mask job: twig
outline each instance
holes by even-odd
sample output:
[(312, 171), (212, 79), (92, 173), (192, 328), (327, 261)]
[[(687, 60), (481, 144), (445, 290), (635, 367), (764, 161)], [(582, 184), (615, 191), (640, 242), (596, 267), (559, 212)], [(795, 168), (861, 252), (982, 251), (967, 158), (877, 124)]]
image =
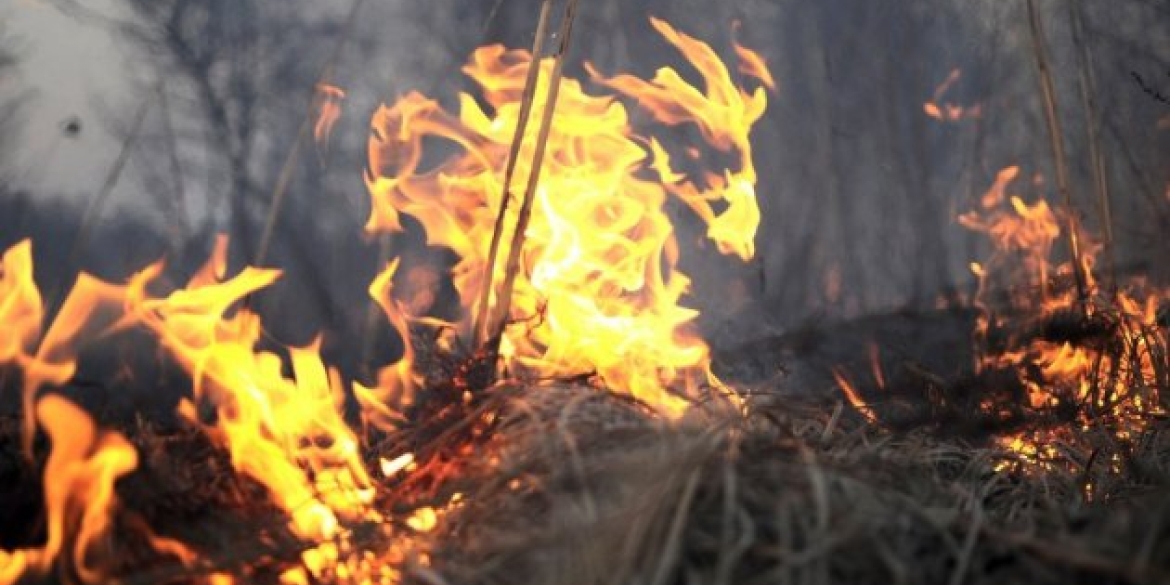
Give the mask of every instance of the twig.
[(543, 160), (552, 124), (552, 120), (556, 107), (566, 54), (569, 47), (578, 0), (568, 0), (560, 33), (560, 45), (554, 57), (554, 63), (547, 94), (525, 194), (512, 237), (501, 291), (493, 318), (488, 326), (490, 334), (487, 339), (488, 355), (496, 355), (502, 334), (507, 322), (515, 280), (519, 267), (520, 256), (535, 197), (536, 188), (539, 182)]
[(1084, 35), (1083, 14), (1083, 0), (1071, 0), (1068, 4), (1070, 16), (1073, 43), (1077, 48), (1079, 84), (1084, 113), (1086, 118), (1087, 137), (1092, 174), (1098, 202), (1098, 211), (1104, 237), (1104, 246), (1107, 259), (1111, 293), (1117, 294), (1117, 267), (1114, 241), (1111, 197), (1104, 154), (1100, 144), (1100, 111), (1096, 99), (1096, 82), (1093, 66), (1092, 46)]
[(1064, 148), (1064, 135), (1060, 124), (1054, 86), (1042, 23), (1035, 6), (1035, 0), (1026, 0), (1027, 13), (1043, 103), (1046, 122), (1050, 139), (1057, 184), (1066, 212), (1067, 233), (1073, 261), (1073, 271), (1081, 307), (1087, 314), (1087, 302), (1088, 297), (1087, 280), (1082, 262), (1078, 230), (1073, 208)]
[(531, 58), (523, 92), (518, 121), (512, 139), (507, 159), (499, 212), (494, 227), (488, 255), (482, 278), (482, 288), (473, 331), (473, 347), (479, 347), (484, 343), (489, 324), (488, 311), (496, 262), (506, 220), (506, 214), (512, 195), (511, 188), (514, 171), (530, 115), (539, 75), (543, 45), (551, 9), (552, 0), (543, 0), (532, 49)]

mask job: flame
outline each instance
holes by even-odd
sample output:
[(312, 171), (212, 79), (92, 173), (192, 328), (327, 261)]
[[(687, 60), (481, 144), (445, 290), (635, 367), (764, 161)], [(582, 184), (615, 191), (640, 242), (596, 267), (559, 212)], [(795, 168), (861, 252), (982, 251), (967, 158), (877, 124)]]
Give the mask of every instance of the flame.
[(30, 240), (23, 240), (6, 251), (0, 259), (0, 322), (5, 323), (5, 333), (0, 336), (0, 363), (16, 361), (20, 356), (28, 356), (33, 349), (40, 332), (43, 312), (40, 294), (33, 279), (32, 245)]
[(1027, 392), (1028, 408), (1037, 413), (1074, 405), (1078, 414), (1072, 427), (1059, 427), (1009, 435), (1001, 439), (1001, 444), (1027, 462), (1044, 463), (1057, 459), (1059, 454), (1050, 444), (1065, 433), (1105, 424), (1118, 440), (1125, 440), (1144, 429), (1150, 416), (1162, 414), (1158, 379), (1166, 365), (1160, 361), (1168, 340), (1157, 320), (1158, 307), (1167, 294), (1136, 280), (1108, 295), (1099, 290), (1092, 271), (1100, 246), (1078, 233), (1082, 243), (1081, 273), (1086, 276), (1086, 298), (1080, 298), (1070, 285), (1059, 286), (1054, 282), (1059, 275), (1069, 281), (1074, 269), (1072, 260), (1055, 266), (1050, 259), (1053, 245), (1062, 234), (1060, 216), (1041, 199), (1031, 205), (1007, 193), (1007, 187), (1019, 174), (1017, 166), (1002, 170), (980, 203), (982, 209), (959, 216), (960, 224), (990, 236), (995, 252), (988, 262), (971, 264), (980, 282), (975, 305), (981, 309), (976, 328), (977, 338), (986, 339), (992, 327), (1004, 328), (1003, 318), (996, 316), (986, 300), (990, 276), (1006, 276), (1031, 282), (1033, 287), (1012, 294), (1011, 304), (1024, 320), (1073, 319), (1083, 325), (1097, 323), (1099, 341), (1093, 343), (1055, 342), (1040, 338), (1008, 339), (1007, 348), (980, 359), (978, 367), (1014, 370)]
[[(624, 75), (606, 79), (590, 66), (592, 80), (610, 93), (590, 94), (578, 80), (562, 79), (533, 219), (524, 236), (523, 262), (501, 348), (507, 371), (539, 376), (592, 374), (610, 386), (626, 390), (669, 415), (678, 415), (701, 384), (719, 385), (709, 368), (710, 350), (690, 327), (698, 311), (681, 306), (690, 279), (677, 270), (680, 250), (665, 207), (673, 197), (695, 212), (707, 225), (707, 237), (725, 254), (751, 259), (760, 218), (749, 133), (766, 108), (765, 88), (776, 88), (762, 56), (736, 43), (740, 74), (764, 86), (750, 92), (739, 87), (711, 47), (655, 19), (652, 26), (700, 73), (701, 89), (666, 67), (651, 82)], [(374, 485), (361, 456), (357, 436), (341, 415), (346, 393), (340, 374), (321, 361), (319, 340), (278, 352), (260, 348), (264, 328), (247, 299), (280, 278), (280, 271), (249, 267), (229, 276), (226, 238), (218, 238), (207, 262), (180, 288), (161, 295), (163, 262), (152, 263), (119, 284), (81, 273), (43, 334), (45, 311), (33, 277), (32, 245), (24, 240), (0, 256), (0, 364), (15, 364), (23, 375), (24, 448), (30, 455), (33, 435), (41, 427), (53, 443), (44, 476), (48, 539), (43, 548), (0, 552), (0, 585), (7, 585), (63, 562), (85, 583), (108, 582), (115, 481), (137, 468), (138, 454), (122, 434), (100, 430), (82, 409), (44, 389), (70, 380), (82, 345), (130, 329), (148, 330), (191, 378), (191, 393), (177, 410), (227, 451), (236, 472), (258, 481), (287, 515), (292, 532), (315, 545), (302, 554), (303, 566), (280, 574), (283, 583), (395, 580), (395, 569), (374, 562), (371, 551), (353, 551), (346, 528), (356, 522), (383, 523), (374, 508)], [(499, 282), (503, 267), (484, 278), (486, 252), (501, 199), (502, 173), (517, 122), (528, 67), (539, 68), (538, 84), (549, 84), (552, 60), (533, 61), (528, 53), (491, 46), (476, 50), (464, 71), (482, 87), (485, 105), (463, 94), (458, 115), (447, 114), (436, 102), (414, 92), (375, 113), (366, 179), (373, 199), (368, 232), (401, 230), (400, 214), (409, 214), (425, 227), (429, 243), (452, 250), (461, 258), (451, 275), (465, 307)], [(399, 264), (395, 259), (372, 282), (368, 291), (407, 346), (402, 358), (379, 371), (375, 386), (351, 385), (365, 425), (393, 429), (421, 387), (409, 327), (437, 322), (422, 315), (434, 301), (434, 275), (408, 272), (409, 303), (397, 301), (393, 283)], [(672, 167), (667, 149), (656, 138), (635, 136), (620, 96), (633, 98), (666, 125), (694, 124), (707, 146), (679, 146), (695, 164), (708, 146), (734, 163), (719, 172), (693, 177)], [(318, 144), (327, 143), (345, 94), (337, 87), (320, 85), (313, 132)], [(446, 504), (415, 508), (403, 523), (418, 535), (433, 531), (463, 499), (457, 493)], [(437, 138), (451, 143), (459, 153), (433, 168), (422, 168), (423, 145)], [(180, 543), (147, 534), (154, 549), (188, 563), (195, 555)], [(416, 471), (412, 453), (380, 462), (384, 477)], [(536, 128), (523, 140), (515, 174), (529, 176)], [(408, 549), (396, 542), (378, 556), (403, 561)], [(207, 581), (228, 584), (231, 576), (215, 572)], [(449, 327), (466, 336), (466, 321)]]
[(338, 515), (354, 519), (369, 514), (368, 505), (373, 499), (373, 489), (360, 457), (357, 439), (338, 411), (344, 395), (339, 374), (325, 367), (320, 358), (318, 341), (302, 348), (289, 348), (293, 378), (284, 377), (282, 359), (274, 353), (254, 349), (262, 334), (259, 317), (242, 307), (229, 314), (230, 309), (246, 296), (276, 281), (279, 271), (247, 268), (234, 277), (218, 282), (211, 277), (222, 272), (226, 242), (221, 242), (204, 268), (199, 271), (186, 288), (162, 298), (150, 298), (145, 289), (156, 279), (163, 265), (155, 264), (131, 277), (126, 302), (127, 321), (148, 328), (192, 376), (194, 402), (185, 402), (179, 412), (198, 424), (198, 405), (208, 404), (215, 408), (217, 420), (207, 431), (227, 445), (234, 467), (268, 487), (277, 503), (290, 514), (294, 532), (307, 538), (329, 538), (338, 529)]
[(36, 402), (36, 418), (49, 437), (51, 449), (43, 475), (47, 540), (41, 548), (0, 552), (0, 584), (9, 585), (28, 575), (46, 576), (54, 565), (59, 565), (76, 574), (80, 583), (103, 583), (108, 578), (101, 566), (94, 566), (95, 550), (101, 549), (109, 556), (108, 546), (117, 499), (114, 493), (114, 481), (134, 470), (138, 463), (137, 451), (120, 433), (99, 430), (89, 416), (79, 407), (59, 396), (47, 395)]
[(877, 417), (870, 405), (862, 398), (843, 370), (839, 368), (834, 368), (832, 372), (835, 381), (851, 405), (871, 424), (877, 422)]
[[(995, 255), (987, 262), (980, 264), (980, 273), (996, 269), (1005, 262), (1021, 254), (1025, 263), (1023, 274), (1044, 290), (1049, 274), (1049, 257), (1054, 243), (1061, 234), (1057, 216), (1044, 200), (1039, 200), (1029, 206), (1020, 197), (1007, 195), (1007, 188), (1019, 175), (1019, 167), (1007, 167), (999, 172), (993, 185), (983, 196), (980, 203), (982, 211), (972, 211), (958, 216), (959, 223), (970, 230), (986, 233), (995, 248)], [(1005, 200), (1010, 202), (1010, 207), (1004, 207)]]
[(366, 425), (382, 429), (392, 429), (403, 419), (396, 408), (389, 406), (394, 405), (399, 409), (409, 406), (420, 383), (419, 377), (414, 371), (414, 354), (405, 311), (393, 297), (393, 279), (399, 264), (397, 258), (389, 263), (371, 284), (368, 290), (370, 296), (380, 307), (388, 320), (404, 343), (404, 353), (396, 362), (380, 369), (377, 375), (377, 384), (371, 388), (356, 381), (353, 385), (354, 396), (361, 407), (363, 421)]
[(332, 85), (321, 83), (316, 86), (316, 118), (313, 129), (313, 134), (318, 147), (324, 148), (328, 143), (334, 126), (341, 116), (341, 104), (346, 95), (344, 90)]
[(935, 90), (931, 99), (923, 104), (924, 113), (928, 116), (942, 122), (957, 122), (970, 118), (979, 118), (982, 114), (982, 106), (978, 104), (971, 106), (963, 106), (948, 102), (941, 102), (944, 95), (961, 79), (961, 70), (953, 69), (948, 76)]
[[(688, 404), (675, 391), (691, 392), (700, 384), (717, 382), (709, 371), (709, 349), (688, 327), (698, 313), (681, 305), (691, 281), (677, 269), (679, 249), (665, 207), (672, 195), (688, 206), (708, 225), (707, 235), (723, 253), (750, 259), (760, 218), (754, 186), (757, 181), (748, 134), (767, 106), (763, 88), (750, 93), (737, 87), (725, 65), (708, 45), (679, 32), (661, 20), (652, 20), (652, 26), (698, 70), (705, 89), (701, 91), (672, 69), (662, 68), (651, 82), (623, 74), (608, 79), (587, 65), (594, 82), (636, 100), (664, 125), (694, 124), (710, 147), (734, 155), (736, 167), (695, 180), (672, 168), (667, 150), (655, 139), (634, 136), (626, 107), (612, 96), (589, 94), (578, 80), (563, 78), (531, 221), (525, 234), (524, 263), (513, 294), (511, 322), (501, 343), (507, 370), (547, 376), (594, 374), (609, 387), (622, 389), (674, 416)], [(367, 180), (373, 206), (366, 228), (372, 232), (402, 230), (400, 214), (410, 214), (424, 226), (429, 244), (450, 249), (460, 258), (451, 275), (464, 307), (469, 313), (485, 287), (484, 267), (503, 188), (503, 171), (521, 108), (520, 103), (531, 55), (494, 45), (477, 49), (463, 71), (481, 87), (486, 108), (468, 94), (461, 95), (458, 115), (445, 112), (437, 102), (413, 91), (391, 106), (382, 106), (373, 117)], [(359, 389), (364, 405), (412, 386), (400, 365), (384, 373), (380, 390)], [(760, 56), (740, 46), (741, 71), (769, 87), (774, 84)], [(458, 152), (432, 168), (422, 168), (423, 143), (439, 139)], [(517, 161), (516, 176), (528, 177), (537, 129), (528, 127)], [(553, 60), (541, 60), (534, 111), (542, 110)], [(402, 311), (380, 300), (392, 323)], [(502, 281), (503, 266), (498, 266), (491, 282)], [(384, 299), (387, 291), (381, 286), (372, 296)]]
[(73, 376), (78, 346), (82, 341), (99, 338), (104, 330), (117, 316), (116, 309), (122, 299), (123, 288), (103, 282), (87, 274), (80, 274), (64, 301), (48, 331), (42, 335), (43, 306), (41, 296), (33, 278), (32, 246), (29, 240), (24, 240), (6, 251), (0, 259), (0, 317), (9, 327), (7, 333), (0, 337), (0, 364), (12, 363), (21, 369), (24, 377), (22, 392), (22, 445), (26, 454), (31, 457), (32, 439), (37, 427), (35, 409), (40, 390), (43, 386), (64, 384)]

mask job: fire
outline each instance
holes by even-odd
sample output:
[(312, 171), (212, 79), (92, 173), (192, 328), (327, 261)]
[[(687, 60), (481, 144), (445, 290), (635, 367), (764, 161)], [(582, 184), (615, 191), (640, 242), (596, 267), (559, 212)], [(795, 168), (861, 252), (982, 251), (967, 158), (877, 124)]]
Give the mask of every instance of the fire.
[(320, 148), (327, 146), (335, 124), (340, 118), (342, 111), (340, 106), (346, 95), (345, 91), (338, 87), (323, 83), (316, 86), (316, 118), (313, 129), (313, 134), (315, 141)]
[(26, 356), (31, 352), (36, 339), (39, 335), (43, 313), (40, 294), (33, 279), (32, 247), (30, 240), (24, 240), (6, 251), (0, 259), (0, 322), (4, 323), (8, 332), (0, 338), (0, 363), (15, 361), (21, 356)]
[(393, 297), (393, 279), (399, 263), (395, 260), (389, 263), (371, 284), (368, 290), (370, 297), (379, 305), (388, 320), (405, 344), (404, 354), (393, 364), (381, 368), (378, 373), (378, 382), (373, 388), (354, 382), (353, 389), (355, 397), (362, 408), (363, 421), (366, 425), (383, 429), (394, 428), (402, 419), (398, 410), (411, 404), (415, 390), (420, 384), (419, 376), (414, 372), (414, 353), (409, 332), (405, 310)]
[(943, 96), (961, 79), (961, 70), (953, 69), (948, 76), (935, 90), (930, 100), (923, 104), (924, 113), (928, 116), (941, 122), (957, 122), (970, 118), (979, 118), (982, 113), (982, 107), (978, 104), (970, 106), (964, 106), (949, 102), (942, 102)]
[[(105, 559), (116, 556), (113, 540), (116, 535), (113, 522), (118, 503), (114, 490), (114, 482), (138, 468), (138, 453), (121, 433), (99, 429), (90, 416), (79, 407), (58, 395), (47, 395), (37, 401), (35, 414), (37, 422), (49, 438), (51, 449), (43, 473), (47, 541), (40, 547), (0, 552), (0, 585), (11, 585), (28, 576), (46, 577), (53, 571), (66, 580), (89, 584), (109, 582)], [(147, 538), (157, 551), (174, 556), (184, 564), (194, 559), (193, 553), (180, 542), (146, 533)]]
[[(403, 413), (426, 388), (416, 366), (409, 327), (437, 323), (423, 314), (434, 300), (425, 293), (404, 304), (394, 297), (398, 260), (387, 263), (368, 291), (407, 346), (403, 356), (380, 371), (374, 386), (347, 385), (339, 372), (322, 361), (319, 341), (278, 353), (260, 347), (264, 326), (247, 299), (280, 278), (280, 271), (250, 267), (227, 274), (227, 239), (219, 238), (208, 261), (181, 288), (162, 294), (164, 262), (149, 265), (118, 284), (80, 274), (49, 325), (33, 275), (32, 244), (22, 241), (0, 256), (0, 364), (17, 366), (23, 378), (24, 448), (31, 458), (34, 433), (41, 428), (53, 443), (45, 471), (48, 540), (42, 548), (0, 552), (0, 585), (44, 573), (64, 561), (83, 583), (107, 582), (114, 511), (119, 507), (113, 484), (138, 466), (138, 454), (123, 434), (99, 429), (86, 411), (47, 390), (70, 381), (84, 345), (130, 329), (147, 330), (190, 377), (190, 392), (177, 411), (226, 451), (236, 472), (259, 482), (287, 515), (291, 532), (314, 545), (302, 554), (303, 566), (282, 572), (281, 581), (298, 584), (334, 578), (359, 582), (394, 582), (399, 575), (389, 566), (408, 557), (409, 541), (396, 541), (380, 551), (356, 550), (349, 528), (361, 523), (388, 526), (385, 510), (375, 509), (375, 487), (356, 433), (343, 416), (343, 404), (351, 389), (366, 427), (390, 431), (405, 421)], [(709, 368), (709, 348), (690, 327), (698, 312), (681, 304), (691, 281), (677, 269), (681, 250), (665, 208), (673, 197), (705, 221), (708, 237), (722, 253), (750, 259), (760, 218), (749, 133), (766, 108), (765, 88), (776, 88), (762, 56), (736, 43), (740, 74), (763, 87), (743, 90), (708, 45), (653, 19), (653, 26), (698, 72), (702, 83), (695, 86), (672, 68), (662, 68), (651, 82), (624, 75), (608, 78), (589, 67), (593, 83), (610, 91), (591, 94), (579, 80), (562, 79), (532, 220), (523, 236), (522, 262), (501, 347), (504, 370), (534, 378), (588, 374), (675, 417), (701, 385), (719, 385)], [(528, 53), (490, 46), (476, 50), (464, 71), (481, 86), (486, 107), (465, 94), (457, 116), (415, 92), (374, 116), (367, 179), (373, 203), (367, 231), (401, 230), (400, 214), (410, 214), (425, 227), (430, 244), (449, 248), (461, 258), (451, 274), (468, 318), (480, 293), (491, 292), (489, 308), (499, 305), (501, 266), (485, 279), (487, 248), (502, 199), (502, 179), (528, 68), (537, 67), (539, 84), (549, 85), (552, 60), (534, 62)], [(634, 135), (629, 112), (617, 96), (633, 98), (665, 125), (694, 125), (707, 145), (680, 147), (694, 162), (707, 149), (734, 163), (721, 171), (691, 176), (672, 167), (669, 151), (658, 139)], [(445, 514), (463, 504), (458, 493), (443, 503), (414, 508), (399, 518), (419, 538), (441, 526)], [(319, 145), (327, 142), (345, 92), (323, 84), (319, 88), (313, 130)], [(379, 461), (384, 479), (402, 478), (423, 467), (411, 452)], [(459, 153), (433, 168), (422, 168), (423, 145), (437, 138), (451, 143)], [(189, 563), (195, 554), (180, 543), (147, 534), (154, 551)], [(516, 160), (516, 176), (529, 175), (537, 131), (529, 129)], [(471, 330), (466, 318), (438, 343), (446, 351)], [(230, 575), (212, 574), (209, 582), (231, 583)], [(538, 97), (533, 111), (548, 107)]]
[[(760, 218), (754, 186), (757, 181), (748, 134), (767, 106), (763, 87), (751, 92), (739, 88), (711, 47), (653, 19), (654, 28), (698, 70), (704, 89), (691, 84), (672, 68), (661, 68), (651, 82), (623, 74), (609, 79), (589, 66), (593, 81), (641, 104), (662, 124), (696, 126), (709, 147), (735, 156), (736, 167), (694, 179), (672, 168), (667, 151), (657, 139), (634, 136), (626, 107), (611, 95), (591, 95), (577, 79), (562, 79), (531, 222), (524, 236), (523, 265), (513, 291), (511, 322), (501, 343), (505, 366), (511, 372), (528, 372), (541, 377), (593, 374), (611, 388), (624, 390), (675, 417), (687, 406), (683, 397), (705, 383), (717, 383), (709, 370), (709, 349), (688, 327), (698, 313), (681, 305), (690, 280), (676, 268), (680, 250), (665, 208), (672, 195), (690, 208), (708, 225), (707, 237), (724, 253), (750, 259)], [(492, 233), (502, 200), (504, 167), (521, 112), (521, 99), (531, 55), (495, 45), (477, 49), (463, 71), (482, 88), (486, 109), (468, 94), (461, 95), (458, 115), (444, 111), (437, 102), (414, 92), (374, 114), (367, 182), (373, 200), (367, 231), (401, 231), (400, 214), (410, 214), (424, 226), (429, 244), (449, 248), (460, 258), (451, 275), (468, 317), (485, 287), (503, 280), (503, 265), (488, 280), (484, 275)], [(761, 57), (740, 46), (741, 72), (767, 86), (774, 85)], [(423, 144), (437, 139), (451, 145), (458, 153), (432, 168), (422, 168)], [(528, 127), (521, 143), (514, 176), (529, 177), (538, 129)], [(553, 62), (541, 60), (534, 111), (542, 111)], [(385, 383), (410, 386), (400, 371)], [(465, 319), (459, 332), (470, 338), (470, 319)], [(488, 309), (501, 301), (494, 289)]]
[[(1027, 461), (1048, 462), (1059, 456), (1051, 445), (1063, 434), (1104, 426), (1122, 443), (1142, 432), (1150, 417), (1164, 412), (1157, 388), (1164, 387), (1166, 334), (1157, 322), (1158, 307), (1167, 294), (1137, 279), (1111, 294), (1101, 290), (1092, 272), (1100, 246), (1089, 244), (1081, 233), (1080, 273), (1086, 277), (1084, 296), (1069, 284), (1076, 275), (1074, 260), (1058, 265), (1051, 264), (1052, 248), (1062, 234), (1060, 217), (1043, 199), (1029, 205), (1018, 197), (1005, 195), (1008, 185), (1019, 175), (1016, 166), (1001, 170), (993, 186), (981, 200), (982, 211), (964, 214), (958, 219), (963, 226), (988, 234), (996, 252), (987, 263), (973, 265), (981, 283), (975, 304), (982, 310), (975, 333), (984, 346), (992, 335), (1009, 336), (1002, 348), (988, 352), (977, 364), (980, 369), (1006, 369), (1015, 371), (1027, 393), (1027, 407), (1036, 413), (1070, 411), (1077, 413), (1071, 425), (1037, 429), (1001, 438), (1001, 444)], [(1007, 312), (987, 301), (990, 276), (1006, 276), (1032, 284), (1028, 289), (1014, 291)], [(1038, 327), (1060, 330), (1054, 323), (1063, 323), (1068, 340), (1048, 339), (1042, 336), (1019, 337), (1016, 332)], [(1059, 337), (1059, 331), (1047, 335)]]
[(835, 367), (832, 373), (835, 381), (855, 410), (863, 415), (868, 422), (875, 424), (878, 420), (872, 409), (865, 401), (848, 378), (843, 370)]
[(255, 349), (262, 332), (259, 317), (242, 307), (229, 316), (229, 310), (249, 294), (273, 283), (279, 275), (278, 271), (247, 268), (234, 277), (219, 281), (227, 242), (221, 239), (208, 263), (192, 278), (187, 287), (162, 298), (150, 298), (146, 290), (163, 268), (158, 263), (133, 276), (128, 287), (125, 323), (145, 326), (191, 375), (194, 401), (184, 401), (179, 412), (198, 424), (198, 408), (205, 404), (214, 407), (218, 419), (207, 431), (225, 443), (238, 470), (267, 486), (280, 506), (290, 513), (295, 533), (308, 538), (329, 538), (338, 530), (338, 514), (352, 519), (366, 516), (374, 491), (360, 458), (356, 436), (343, 420), (338, 409), (344, 396), (340, 375), (322, 364), (316, 343), (304, 348), (289, 348), (293, 378), (282, 375), (283, 361), (276, 354)]

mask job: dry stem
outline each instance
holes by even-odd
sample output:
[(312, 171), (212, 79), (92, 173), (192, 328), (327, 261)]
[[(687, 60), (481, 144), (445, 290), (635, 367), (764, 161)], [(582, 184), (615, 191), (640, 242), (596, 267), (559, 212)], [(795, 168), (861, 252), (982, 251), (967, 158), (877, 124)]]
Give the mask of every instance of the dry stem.
[(1105, 251), (1109, 266), (1110, 288), (1115, 294), (1117, 287), (1116, 256), (1115, 258), (1111, 197), (1108, 182), (1105, 158), (1100, 143), (1100, 111), (1096, 99), (1096, 83), (1093, 67), (1092, 47), (1084, 36), (1083, 15), (1083, 5), (1081, 0), (1071, 0), (1068, 4), (1074, 46), (1078, 48), (1079, 85), (1083, 107), (1086, 118), (1087, 137), (1092, 174), (1098, 202), (1098, 211), (1104, 237)]
[(1067, 233), (1074, 266), (1074, 273), (1079, 298), (1083, 308), (1088, 298), (1087, 280), (1082, 263), (1078, 230), (1071, 198), (1062, 127), (1060, 123), (1054, 85), (1043, 27), (1034, 0), (1026, 0), (1029, 25), (1040, 84), (1046, 122), (1050, 139), (1057, 184), (1066, 212)]
[(524, 87), (518, 121), (512, 139), (507, 159), (499, 211), (494, 228), (482, 281), (482, 289), (475, 318), (473, 346), (479, 347), (486, 341), (485, 337), (490, 325), (488, 312), (495, 267), (506, 220), (507, 210), (512, 197), (511, 186), (516, 163), (528, 123), (539, 74), (545, 36), (551, 9), (552, 0), (543, 0), (531, 53), (531, 60)]
[(489, 355), (495, 355), (510, 311), (511, 298), (517, 273), (526, 230), (529, 222), (542, 167), (542, 163), (551, 129), (553, 116), (555, 112), (563, 70), (565, 56), (569, 47), (576, 12), (577, 0), (568, 0), (565, 10), (560, 33), (560, 45), (554, 57), (554, 66), (551, 74), (540, 127), (524, 197), (512, 237), (499, 300), (489, 325), (487, 343), (491, 344)]

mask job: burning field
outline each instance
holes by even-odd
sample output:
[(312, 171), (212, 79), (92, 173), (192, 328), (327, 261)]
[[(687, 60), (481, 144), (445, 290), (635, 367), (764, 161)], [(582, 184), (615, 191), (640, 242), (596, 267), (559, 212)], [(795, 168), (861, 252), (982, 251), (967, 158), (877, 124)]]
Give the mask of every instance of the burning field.
[[(663, 67), (647, 78), (586, 64), (579, 79), (567, 74), (577, 1), (568, 0), (563, 12), (544, 1), (532, 50), (486, 45), (474, 50), (461, 70), (478, 91), (457, 96), (457, 109), (416, 90), (376, 109), (368, 126), (368, 237), (420, 228), (428, 246), (451, 254), (448, 265), (428, 266), (390, 249), (368, 288), (378, 326), (396, 341), (394, 359), (364, 364), (370, 375), (355, 377), (323, 356), (322, 341), (286, 346), (269, 335), (261, 294), (282, 279), (281, 269), (232, 262), (228, 237), (220, 236), (200, 268), (184, 273), (163, 259), (113, 280), (82, 273), (59, 295), (34, 279), (36, 241), (24, 240), (3, 251), (0, 268), (0, 390), (18, 413), (0, 422), (0, 583), (421, 583), (640, 583), (1170, 583), (1170, 297), (1162, 284), (1111, 260), (1111, 235), (1089, 233), (1068, 198), (1048, 197), (1014, 165), (985, 178), (986, 194), (956, 222), (991, 243), (991, 257), (970, 259), (977, 289), (917, 314), (874, 315), (715, 349), (702, 337), (683, 260), (700, 245), (730, 264), (754, 259), (761, 221), (753, 130), (783, 93), (760, 53), (736, 42), (728, 55), (662, 19), (650, 27), (689, 67)], [(313, 134), (327, 142), (346, 92), (325, 83), (318, 89)], [(95, 382), (87, 374), (95, 355), (133, 354), (114, 375)], [(988, 113), (936, 101), (922, 115), (951, 123)], [(127, 386), (157, 386), (167, 408), (146, 408), (123, 395)], [(701, 243), (678, 237), (679, 217), (703, 226)]]

